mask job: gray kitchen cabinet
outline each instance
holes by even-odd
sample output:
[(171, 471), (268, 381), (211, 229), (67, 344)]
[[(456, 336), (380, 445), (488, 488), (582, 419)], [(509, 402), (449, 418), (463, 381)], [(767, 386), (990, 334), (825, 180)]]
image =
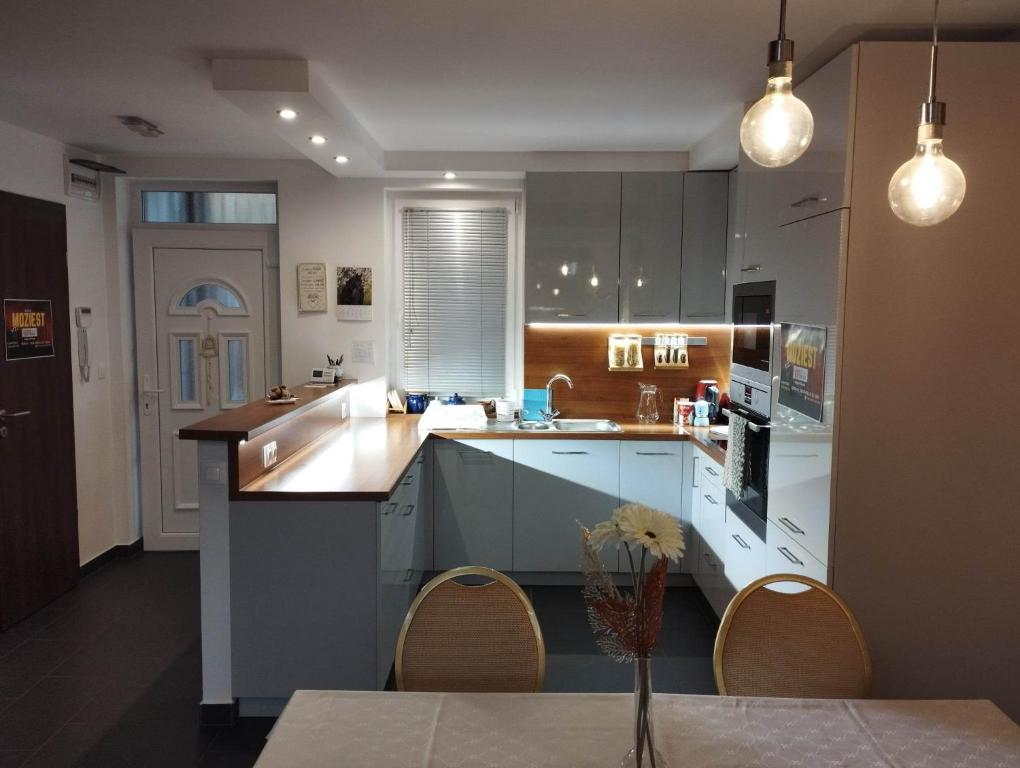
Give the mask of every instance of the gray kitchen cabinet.
[[(580, 536), (578, 522), (590, 528), (599, 522), (609, 519), (620, 501), (620, 441), (596, 440), (552, 440), (532, 439), (514, 441), (513, 546), (513, 570), (520, 572), (578, 572), (580, 562)], [(603, 558), (610, 570), (615, 570), (617, 563), (615, 550), (603, 550)]]
[(525, 293), (525, 322), (617, 322), (619, 315), (619, 274), (621, 173), (528, 173), (526, 181)]
[(620, 221), (620, 321), (639, 323), (678, 322), (681, 305), (681, 249), (684, 242), (684, 174), (679, 172), (660, 172), (656, 173), (623, 173)]
[(722, 322), (725, 316), (729, 179), (729, 172), (690, 172), (685, 175), (683, 194), (683, 220), (680, 316), (681, 322)]
[(466, 565), (485, 566), (506, 572), (513, 569), (513, 440), (436, 440), (434, 450), (434, 546), (435, 568), (440, 571)]
[(725, 322), (732, 322), (732, 287), (741, 281), (741, 269), (743, 265), (743, 251), (746, 197), (746, 186), (740, 182), (739, 171), (735, 169), (728, 173), (727, 242), (725, 291)]

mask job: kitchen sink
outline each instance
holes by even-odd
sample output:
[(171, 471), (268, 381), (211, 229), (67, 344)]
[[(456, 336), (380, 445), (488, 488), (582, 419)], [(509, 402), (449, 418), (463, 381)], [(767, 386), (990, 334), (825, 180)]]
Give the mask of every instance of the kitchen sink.
[(615, 421), (603, 419), (558, 419), (553, 421), (553, 427), (555, 430), (571, 432), (610, 432), (615, 433), (622, 432), (622, 429)]

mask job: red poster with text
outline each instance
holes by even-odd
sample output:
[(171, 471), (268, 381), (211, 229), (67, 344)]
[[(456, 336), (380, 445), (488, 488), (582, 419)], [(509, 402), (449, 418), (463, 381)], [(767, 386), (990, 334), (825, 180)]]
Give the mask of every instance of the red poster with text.
[(3, 299), (6, 352), (6, 360), (11, 361), (54, 356), (54, 331), (52, 305), (51, 300)]

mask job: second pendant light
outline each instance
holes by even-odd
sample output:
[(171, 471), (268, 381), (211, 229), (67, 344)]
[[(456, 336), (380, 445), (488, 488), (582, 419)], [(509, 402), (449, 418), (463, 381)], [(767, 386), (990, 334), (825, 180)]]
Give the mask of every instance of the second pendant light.
[(746, 112), (740, 125), (740, 140), (743, 150), (755, 163), (767, 167), (780, 167), (792, 163), (806, 151), (812, 139), (814, 123), (812, 114), (807, 105), (793, 94), (792, 78), (794, 43), (785, 35), (786, 0), (780, 0), (779, 37), (768, 45), (768, 80), (765, 95)]

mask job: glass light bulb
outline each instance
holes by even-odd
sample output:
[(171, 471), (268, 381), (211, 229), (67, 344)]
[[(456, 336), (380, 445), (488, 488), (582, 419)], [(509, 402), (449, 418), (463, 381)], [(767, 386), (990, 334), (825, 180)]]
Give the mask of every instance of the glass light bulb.
[(791, 77), (782, 76), (769, 78), (765, 95), (749, 109), (742, 119), (740, 130), (740, 142), (745, 153), (757, 164), (768, 167), (778, 167), (790, 164), (802, 155), (810, 144), (813, 133), (813, 117), (807, 105), (793, 94)]
[(639, 276), (636, 281), (636, 287), (640, 288), (644, 286), (644, 282), (643, 278)]
[(567, 263), (565, 263), (560, 267), (560, 271), (562, 275), (567, 276), (569, 273), (569, 267)]
[(599, 284), (599, 280), (597, 275), (593, 274), (589, 281), (591, 286), (596, 288)]
[(918, 226), (928, 226), (936, 224), (950, 217), (960, 206), (965, 195), (966, 185), (964, 174), (957, 164), (944, 154), (942, 138), (919, 140), (913, 158), (901, 165), (890, 180), (888, 191), (889, 203), (896, 216), (907, 223)]

